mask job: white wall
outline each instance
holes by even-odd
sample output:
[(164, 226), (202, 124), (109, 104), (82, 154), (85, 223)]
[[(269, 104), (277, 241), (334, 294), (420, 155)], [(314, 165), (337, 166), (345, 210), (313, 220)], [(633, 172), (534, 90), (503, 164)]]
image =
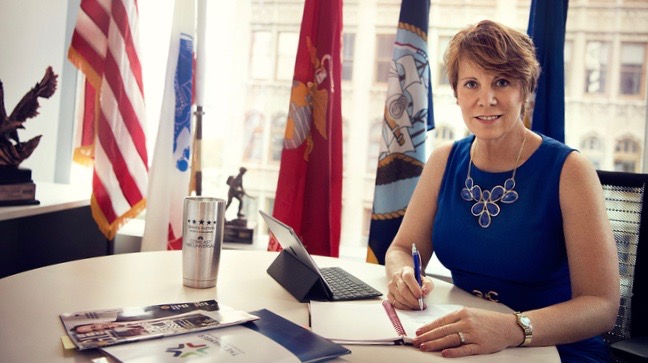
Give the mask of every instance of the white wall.
[[(0, 79), (3, 83), (5, 106), (9, 114), (24, 94), (41, 79), (47, 66), (52, 66), (55, 73), (61, 75), (66, 57), (66, 23), (68, 0), (2, 0), (0, 8)], [(38, 135), (43, 135), (39, 145), (30, 158), (22, 163), (21, 167), (32, 169), (33, 180), (53, 182), (55, 178), (55, 170), (59, 124), (65, 122), (73, 123), (73, 120), (59, 120), (62, 95), (61, 89), (68, 86), (74, 89), (75, 85), (66, 84), (59, 75), (59, 88), (50, 99), (40, 99), (39, 115), (25, 122), (25, 130), (19, 130), (20, 140), (27, 140)]]

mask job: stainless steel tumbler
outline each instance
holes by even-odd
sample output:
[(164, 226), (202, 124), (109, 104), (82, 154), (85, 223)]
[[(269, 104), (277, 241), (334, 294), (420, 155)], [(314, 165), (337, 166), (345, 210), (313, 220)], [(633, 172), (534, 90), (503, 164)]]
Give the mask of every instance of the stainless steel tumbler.
[(184, 201), (183, 214), (183, 245), (182, 249), (183, 267), (183, 285), (196, 288), (210, 288), (216, 285), (224, 232), (225, 210), (226, 202), (222, 199), (207, 197), (186, 197)]

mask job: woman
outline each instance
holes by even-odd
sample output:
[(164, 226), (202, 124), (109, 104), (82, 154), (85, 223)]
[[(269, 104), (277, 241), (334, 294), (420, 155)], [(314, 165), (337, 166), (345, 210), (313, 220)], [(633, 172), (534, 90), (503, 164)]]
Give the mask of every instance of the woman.
[(563, 361), (605, 361), (609, 359), (606, 346), (598, 335), (612, 328), (617, 314), (619, 301), (619, 280), (616, 247), (605, 209), (601, 187), (592, 164), (578, 152), (550, 138), (528, 130), (523, 123), (529, 98), (536, 86), (540, 71), (532, 41), (526, 35), (492, 21), (483, 21), (461, 31), (453, 38), (445, 55), (448, 77), (467, 127), (473, 135), (453, 143), (436, 148), (428, 160), (412, 197), (402, 224), (386, 255), (386, 267), (390, 302), (399, 309), (419, 309), (418, 298), (428, 295), (434, 287), (430, 279), (424, 279), (422, 288), (417, 284), (412, 267), (412, 244), (418, 249), (425, 267), (434, 253), (451, 272), (455, 285), (478, 296), (503, 303), (520, 314), (507, 314), (470, 308), (465, 308), (422, 326), (416, 333), (415, 346), (424, 351), (440, 351), (446, 358), (496, 352), (508, 347), (556, 345)]

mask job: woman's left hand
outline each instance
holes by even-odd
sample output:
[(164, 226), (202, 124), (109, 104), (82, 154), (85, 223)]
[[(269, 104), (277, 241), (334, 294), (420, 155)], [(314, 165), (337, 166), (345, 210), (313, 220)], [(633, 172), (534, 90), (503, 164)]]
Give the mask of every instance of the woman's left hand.
[(423, 351), (440, 351), (444, 357), (458, 357), (498, 352), (513, 344), (509, 343), (515, 339), (515, 328), (519, 330), (520, 340), (523, 341), (523, 332), (516, 324), (514, 315), (494, 312), (480, 309), (465, 308), (458, 310), (420, 327), (416, 332), (417, 336), (414, 340), (413, 345)]

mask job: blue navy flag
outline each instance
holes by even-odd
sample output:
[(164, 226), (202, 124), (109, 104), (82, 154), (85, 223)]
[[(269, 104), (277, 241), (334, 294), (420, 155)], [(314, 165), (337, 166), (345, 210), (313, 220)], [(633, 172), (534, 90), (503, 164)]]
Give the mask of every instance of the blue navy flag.
[(564, 46), (568, 4), (568, 0), (533, 0), (532, 2), (527, 33), (532, 39), (536, 47), (537, 57), (542, 69), (533, 103), (533, 110), (527, 114), (526, 125), (531, 125), (531, 129), (560, 141), (564, 142), (565, 107), (564, 96)]
[(426, 132), (434, 127), (427, 38), (430, 3), (425, 0), (402, 0), (399, 21), (388, 79), (387, 98), (385, 106), (380, 149), (375, 186), (373, 209), (366, 262), (383, 264), (386, 251), (397, 232), (412, 194), (422, 171), (426, 157), (425, 148)]

